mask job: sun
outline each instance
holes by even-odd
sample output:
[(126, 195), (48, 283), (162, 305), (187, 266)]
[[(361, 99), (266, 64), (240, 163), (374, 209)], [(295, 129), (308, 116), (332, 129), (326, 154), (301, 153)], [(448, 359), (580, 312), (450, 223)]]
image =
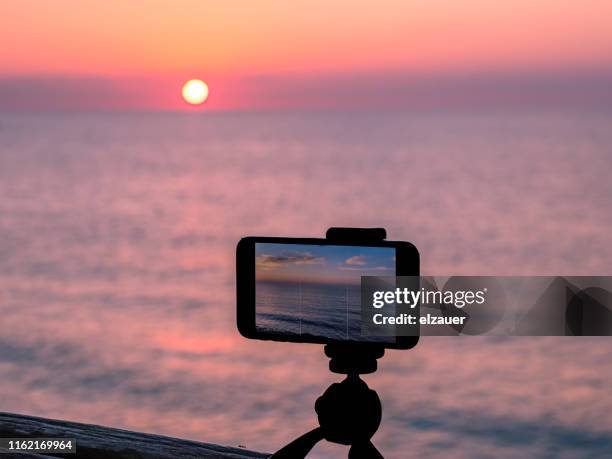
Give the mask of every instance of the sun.
[(203, 103), (207, 100), (209, 93), (209, 89), (206, 83), (201, 80), (197, 79), (191, 79), (184, 84), (182, 90), (182, 95), (184, 100), (188, 103), (194, 105), (199, 105)]

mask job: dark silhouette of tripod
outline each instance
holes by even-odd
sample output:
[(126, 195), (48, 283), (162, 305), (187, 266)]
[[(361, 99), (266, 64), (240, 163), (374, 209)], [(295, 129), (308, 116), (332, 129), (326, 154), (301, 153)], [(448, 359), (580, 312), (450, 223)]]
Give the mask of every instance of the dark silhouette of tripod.
[(350, 446), (348, 459), (385, 459), (370, 441), (381, 423), (382, 408), (380, 400), (376, 392), (369, 387), (358, 375), (375, 372), (377, 368), (377, 359), (384, 355), (384, 347), (373, 344), (352, 344), (330, 344), (325, 346), (325, 354), (332, 359), (329, 365), (332, 372), (346, 374), (346, 378), (342, 382), (333, 384), (316, 400), (315, 408), (318, 418), (319, 426), (296, 439), (274, 454), (270, 459), (303, 459), (319, 441), (324, 439), (331, 442)]

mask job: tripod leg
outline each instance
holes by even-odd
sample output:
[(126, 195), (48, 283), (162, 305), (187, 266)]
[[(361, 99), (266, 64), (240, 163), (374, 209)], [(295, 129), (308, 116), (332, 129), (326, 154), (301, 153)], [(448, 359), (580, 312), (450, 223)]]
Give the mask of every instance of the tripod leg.
[(352, 445), (349, 451), (348, 458), (351, 459), (384, 459), (380, 452), (376, 448), (371, 441), (367, 441), (369, 442), (356, 444)]
[(296, 439), (271, 456), (269, 459), (296, 459), (305, 458), (306, 456), (315, 445), (318, 442), (323, 439), (322, 429), (318, 427)]

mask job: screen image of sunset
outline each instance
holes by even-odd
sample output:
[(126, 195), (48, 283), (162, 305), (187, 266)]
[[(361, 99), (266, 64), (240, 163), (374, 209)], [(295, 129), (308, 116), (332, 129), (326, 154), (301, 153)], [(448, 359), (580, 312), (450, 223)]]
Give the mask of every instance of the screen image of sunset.
[(395, 276), (395, 249), (387, 247), (373, 247), (330, 245), (310, 245), (267, 243), (256, 243), (255, 248), (255, 303), (256, 325), (258, 331), (284, 336), (293, 335), (332, 340), (376, 341), (395, 340), (393, 337), (382, 338), (362, 336), (361, 311), (361, 276)]

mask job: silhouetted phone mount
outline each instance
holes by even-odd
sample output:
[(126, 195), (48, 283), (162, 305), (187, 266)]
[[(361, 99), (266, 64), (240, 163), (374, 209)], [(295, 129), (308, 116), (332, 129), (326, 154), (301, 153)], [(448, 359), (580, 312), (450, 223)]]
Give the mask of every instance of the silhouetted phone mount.
[[(349, 459), (384, 459), (370, 440), (381, 423), (382, 409), (380, 400), (376, 392), (369, 387), (358, 375), (372, 373), (377, 370), (377, 359), (384, 356), (384, 346), (372, 343), (336, 343), (325, 345), (324, 352), (330, 359), (329, 367), (331, 372), (348, 375), (342, 382), (333, 384), (316, 400), (315, 408), (320, 426), (293, 441), (274, 454), (270, 459), (303, 459), (319, 441), (324, 439), (331, 442), (350, 446), (348, 455)], [(386, 230), (382, 228), (344, 228), (334, 227), (327, 230), (326, 239), (339, 242), (369, 243), (383, 241), (386, 237)]]

